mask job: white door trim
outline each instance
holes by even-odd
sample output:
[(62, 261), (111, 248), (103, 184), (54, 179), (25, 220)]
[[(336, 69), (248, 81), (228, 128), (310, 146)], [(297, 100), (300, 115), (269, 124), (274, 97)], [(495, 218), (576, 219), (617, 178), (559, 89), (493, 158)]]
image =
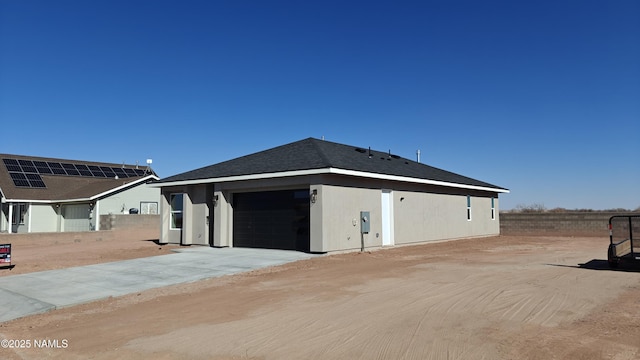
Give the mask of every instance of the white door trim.
[(393, 202), (393, 194), (392, 190), (382, 189), (381, 195), (382, 223), (382, 246), (392, 246), (395, 244), (394, 235), (394, 225)]

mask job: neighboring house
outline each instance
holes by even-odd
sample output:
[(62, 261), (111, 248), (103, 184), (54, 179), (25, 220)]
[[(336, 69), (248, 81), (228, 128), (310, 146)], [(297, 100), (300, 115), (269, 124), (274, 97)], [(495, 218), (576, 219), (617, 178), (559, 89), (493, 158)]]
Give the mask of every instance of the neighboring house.
[[(365, 248), (426, 242), (438, 240), (497, 235), (499, 231), (498, 193), (507, 193), (507, 189), (439, 169), (388, 153), (311, 138), (166, 178), (151, 185), (161, 188), (161, 211), (162, 217), (161, 242), (166, 243), (286, 249), (320, 253), (327, 252), (360, 249), (364, 243)], [(368, 233), (360, 231), (368, 226)]]
[(160, 178), (149, 168), (135, 165), (113, 164), (4, 154), (0, 154), (0, 232), (13, 233), (83, 231), (99, 230), (99, 215), (129, 213), (130, 208), (142, 213), (157, 213), (160, 194), (158, 189), (150, 187), (146, 183)]

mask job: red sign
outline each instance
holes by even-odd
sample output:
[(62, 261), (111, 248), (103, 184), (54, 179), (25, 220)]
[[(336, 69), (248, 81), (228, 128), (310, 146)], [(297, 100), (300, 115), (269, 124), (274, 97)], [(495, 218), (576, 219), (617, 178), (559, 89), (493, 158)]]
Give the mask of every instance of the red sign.
[(4, 264), (10, 264), (11, 262), (11, 244), (0, 244), (0, 266)]

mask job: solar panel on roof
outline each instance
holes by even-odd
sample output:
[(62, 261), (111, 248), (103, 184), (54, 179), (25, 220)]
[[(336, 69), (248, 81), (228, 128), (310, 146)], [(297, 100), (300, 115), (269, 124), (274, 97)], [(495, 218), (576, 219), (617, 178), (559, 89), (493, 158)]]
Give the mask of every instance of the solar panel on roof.
[(105, 175), (100, 168), (100, 167), (93, 165), (89, 165), (88, 168), (95, 177), (106, 177)]
[(121, 168), (112, 168), (113, 172), (121, 178), (127, 178), (128, 176), (125, 171)]
[(33, 174), (38, 176), (28, 179), (15, 175), (13, 179), (16, 186), (27, 187), (46, 187), (40, 175), (64, 175), (90, 177), (113, 178), (117, 176), (120, 178), (143, 176), (147, 174), (146, 170), (130, 168), (102, 166), (83, 164), (38, 161), (34, 160), (3, 158), (4, 165), (10, 173), (17, 174)]
[(35, 161), (33, 162), (39, 174), (52, 174), (52, 172), (46, 162), (40, 161)]
[(101, 166), (100, 169), (102, 170), (106, 177), (112, 178), (116, 176), (116, 175), (113, 171), (111, 167), (109, 167)]
[(45, 188), (46, 186), (43, 180), (39, 174), (31, 173), (30, 173), (25, 174), (25, 175), (31, 187), (38, 188)]
[(31, 187), (24, 173), (20, 173), (10, 172), (10, 177), (11, 177), (13, 181), (15, 186), (20, 187)]
[(20, 159), (18, 162), (22, 168), (22, 172), (36, 173), (37, 171), (33, 163), (33, 161)]
[(48, 165), (52, 171), (53, 174), (60, 175), (66, 175), (66, 171), (65, 171), (60, 163), (54, 162), (47, 162)]
[(6, 167), (8, 171), (21, 172), (22, 172), (22, 170), (20, 166), (18, 165), (9, 164), (5, 164)]
[(80, 174), (81, 175), (87, 177), (93, 177), (93, 175), (92, 173), (86, 165), (82, 164), (77, 164), (75, 165)]
[(38, 172), (35, 166), (31, 166), (23, 165), (22, 168), (23, 172), (28, 173), (36, 173)]
[(74, 164), (65, 163), (61, 163), (62, 166), (68, 175), (80, 175), (80, 173), (76, 168)]
[(8, 171), (21, 172), (22, 170), (19, 165), (17, 160), (13, 159), (4, 158), (3, 161)]
[(36, 188), (46, 188), (46, 186), (44, 182), (43, 181), (39, 181), (29, 180), (31, 187)]

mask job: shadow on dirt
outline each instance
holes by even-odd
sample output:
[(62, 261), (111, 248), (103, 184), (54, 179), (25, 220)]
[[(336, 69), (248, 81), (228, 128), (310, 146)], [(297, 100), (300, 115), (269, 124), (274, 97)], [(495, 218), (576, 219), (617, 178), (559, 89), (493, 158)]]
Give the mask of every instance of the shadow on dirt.
[(148, 242), (152, 242), (156, 244), (157, 245), (167, 245), (165, 244), (161, 244), (159, 240), (160, 239), (147, 239), (143, 240), (140, 241), (143, 241)]
[(622, 272), (640, 272), (640, 262), (636, 261), (622, 261), (619, 263), (617, 268), (610, 267), (607, 260), (593, 259), (585, 263), (581, 263), (577, 265), (571, 265), (549, 264), (546, 265), (561, 267), (577, 268), (591, 270), (621, 271)]

